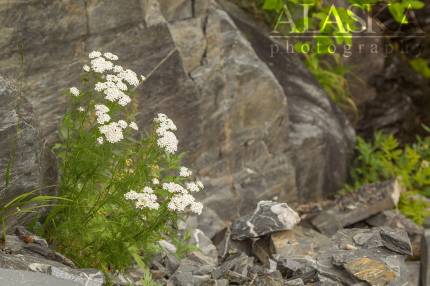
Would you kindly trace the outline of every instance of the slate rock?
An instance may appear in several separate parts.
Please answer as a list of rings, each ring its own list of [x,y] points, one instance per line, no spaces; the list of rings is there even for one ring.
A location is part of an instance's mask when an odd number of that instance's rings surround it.
[[[44,274],[27,271],[17,270],[4,269],[0,268],[0,285],[29,286],[77,286],[84,285],[79,283],[67,280],[60,279]]]
[[[393,179],[385,182],[372,184],[363,186],[358,190],[337,198],[335,206],[322,212],[314,218],[311,222],[320,232],[330,235],[334,234],[338,230],[366,219],[382,211],[396,207],[399,201],[401,192],[405,190],[397,179]]]
[[[223,278],[228,280],[232,283],[244,283],[248,278],[248,274],[250,269],[254,263],[254,259],[251,257],[249,257],[245,254],[242,253],[237,255],[230,257],[219,266],[212,272],[213,279],[219,279]]]
[[[411,241],[412,249],[413,254],[411,258],[414,259],[419,260],[420,256],[421,239],[423,232],[423,227],[415,223],[410,219],[405,217],[400,211],[396,210],[387,210],[383,212],[371,217],[366,220],[366,223],[374,227],[380,227],[387,226],[393,228],[397,228],[404,229],[408,234]]]
[[[191,235],[190,243],[195,245],[201,250],[203,254],[211,257],[216,260],[218,259],[218,253],[217,249],[210,239],[199,229],[193,229]]]
[[[294,279],[285,281],[285,286],[305,286],[305,285],[302,279],[301,278],[298,278]]]
[[[426,229],[422,238],[421,251],[421,267],[420,271],[421,283],[423,285],[429,285],[430,283],[430,229]]]
[[[270,235],[272,252],[281,256],[279,257],[286,258],[292,256],[305,255],[313,257],[322,249],[328,247],[332,243],[328,237],[310,228],[306,228],[299,226],[293,228],[295,229],[276,232]]]
[[[260,201],[257,205],[257,207],[252,214],[242,217],[232,223],[231,229],[232,231],[232,238],[236,240],[242,240],[248,238],[254,238],[279,231],[292,229],[296,224],[300,222],[300,218],[298,214],[285,203],[280,203],[269,201]]]
[[[381,229],[380,233],[382,241],[383,241],[383,245],[387,248],[398,253],[408,255],[412,255],[412,247],[408,235],[406,231],[390,229],[386,227]]]
[[[396,273],[391,269],[387,265],[380,261],[366,257],[361,257],[348,262],[343,265],[346,270],[352,275],[360,280],[368,282],[371,286],[387,285],[394,281],[396,277]]]
[[[230,227],[228,227],[218,233],[214,236],[213,241],[217,249],[219,257],[222,259],[224,259],[231,255],[242,253],[249,255],[253,254],[252,253],[252,242],[249,240],[240,240],[242,241],[232,239],[232,233]]]

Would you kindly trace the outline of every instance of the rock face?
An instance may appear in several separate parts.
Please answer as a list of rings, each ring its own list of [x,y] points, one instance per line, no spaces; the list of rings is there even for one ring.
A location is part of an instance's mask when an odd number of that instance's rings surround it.
[[[141,74],[147,74],[160,64],[140,90],[140,108],[138,118],[141,125],[148,125],[155,113],[162,112],[172,117],[179,127],[180,150],[187,150],[186,163],[196,169],[207,187],[204,202],[225,220],[250,212],[257,201],[274,199],[294,201],[320,198],[336,191],[343,185],[347,172],[347,164],[353,149],[354,133],[345,118],[329,100],[298,58],[277,47],[278,54],[271,54],[274,43],[249,20],[234,9],[208,0],[191,1],[149,0],[142,1],[136,0],[70,0],[56,1],[50,0],[25,3],[10,3],[0,11],[3,39],[0,45],[0,75],[18,79],[40,122],[42,134],[51,143],[55,141],[58,122],[65,109],[63,93],[68,87],[78,85],[81,68],[90,50],[110,51],[120,56],[121,63]]]

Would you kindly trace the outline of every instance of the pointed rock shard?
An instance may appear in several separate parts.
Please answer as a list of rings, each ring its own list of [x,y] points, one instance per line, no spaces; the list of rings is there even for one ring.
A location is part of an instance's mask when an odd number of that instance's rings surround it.
[[[260,201],[257,205],[257,207],[252,214],[242,217],[232,223],[231,230],[232,238],[236,240],[241,240],[249,238],[254,238],[275,232],[285,230],[291,230],[296,224],[300,222],[300,218],[298,214],[285,203],[281,203],[269,201]]]
[[[395,230],[393,229],[388,228],[384,227],[386,228],[381,228],[380,234],[382,241],[383,245],[387,248],[398,253],[408,255],[412,255],[412,248],[410,240],[406,231],[398,229]]]

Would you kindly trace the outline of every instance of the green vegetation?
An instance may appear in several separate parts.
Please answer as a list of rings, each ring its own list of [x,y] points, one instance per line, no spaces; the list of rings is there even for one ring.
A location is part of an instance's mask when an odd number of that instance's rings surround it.
[[[422,224],[429,215],[430,206],[422,197],[430,198],[430,136],[423,138],[418,137],[416,144],[401,146],[398,141],[393,135],[387,135],[380,133],[376,133],[372,142],[368,143],[361,138],[357,140],[357,149],[358,155],[356,158],[352,175],[353,184],[346,187],[344,191],[349,191],[354,190],[366,184],[378,182],[397,177],[400,179],[407,192],[402,195],[399,207],[402,212],[416,222]]]
[[[61,178],[59,189],[60,195],[68,200],[66,204],[52,208],[44,223],[44,234],[57,250],[69,257],[81,267],[95,267],[105,271],[124,270],[135,261],[136,255],[135,248],[148,260],[153,253],[159,252],[158,241],[170,237],[177,232],[176,225],[177,218],[188,212],[201,213],[202,205],[194,200],[192,193],[200,191],[203,187],[200,181],[193,181],[191,171],[180,165],[181,154],[176,154],[178,142],[174,133],[176,126],[166,115],[160,114],[155,118],[149,132],[139,132],[138,127],[134,120],[137,108],[136,87],[144,81],[132,71],[114,64],[117,57],[109,53],[91,52],[90,57],[90,65],[85,65],[81,88],[71,87],[69,95],[69,107],[60,129],[61,142],[55,145],[54,149],[60,161],[59,169]]]
[[[415,58],[417,59],[413,59],[409,62],[411,66],[416,72],[420,74],[425,78],[430,78],[430,68],[428,64],[427,60],[426,60],[422,58]]]

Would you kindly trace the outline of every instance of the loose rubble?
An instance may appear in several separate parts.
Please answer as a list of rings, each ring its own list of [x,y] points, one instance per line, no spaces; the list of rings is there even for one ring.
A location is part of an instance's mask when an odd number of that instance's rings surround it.
[[[158,243],[163,251],[151,260],[150,269],[153,279],[161,285],[174,286],[226,286],[231,285],[288,286],[345,285],[366,286],[412,286],[427,285],[430,281],[430,271],[428,266],[429,256],[430,232],[415,224],[393,209],[399,189],[394,180],[383,184],[371,185],[361,189],[353,196],[336,201],[336,205],[328,204],[318,207],[297,206],[298,213],[285,203],[266,201],[259,202],[252,213],[239,218],[216,234],[210,226],[205,228],[210,235],[198,228],[192,229],[188,243],[195,245],[197,249],[179,259],[177,247],[167,240],[162,240]],[[104,285],[106,280],[100,271],[88,269],[77,269],[70,260],[50,249],[45,240],[32,234],[22,227],[17,227],[14,236],[8,236],[6,249],[0,256],[0,267],[37,272],[74,282],[78,285]],[[135,265],[127,273],[113,274],[108,278],[117,286],[138,285],[145,273]],[[337,211],[340,218],[321,224],[320,218]],[[352,204],[368,211],[369,215],[364,215],[348,205]],[[351,219],[351,212],[358,214],[359,219]],[[338,229],[332,234],[333,228],[330,223],[335,224]],[[415,240],[420,240],[419,248]],[[414,253],[417,248],[420,254]],[[321,227],[314,229],[312,225]]]

